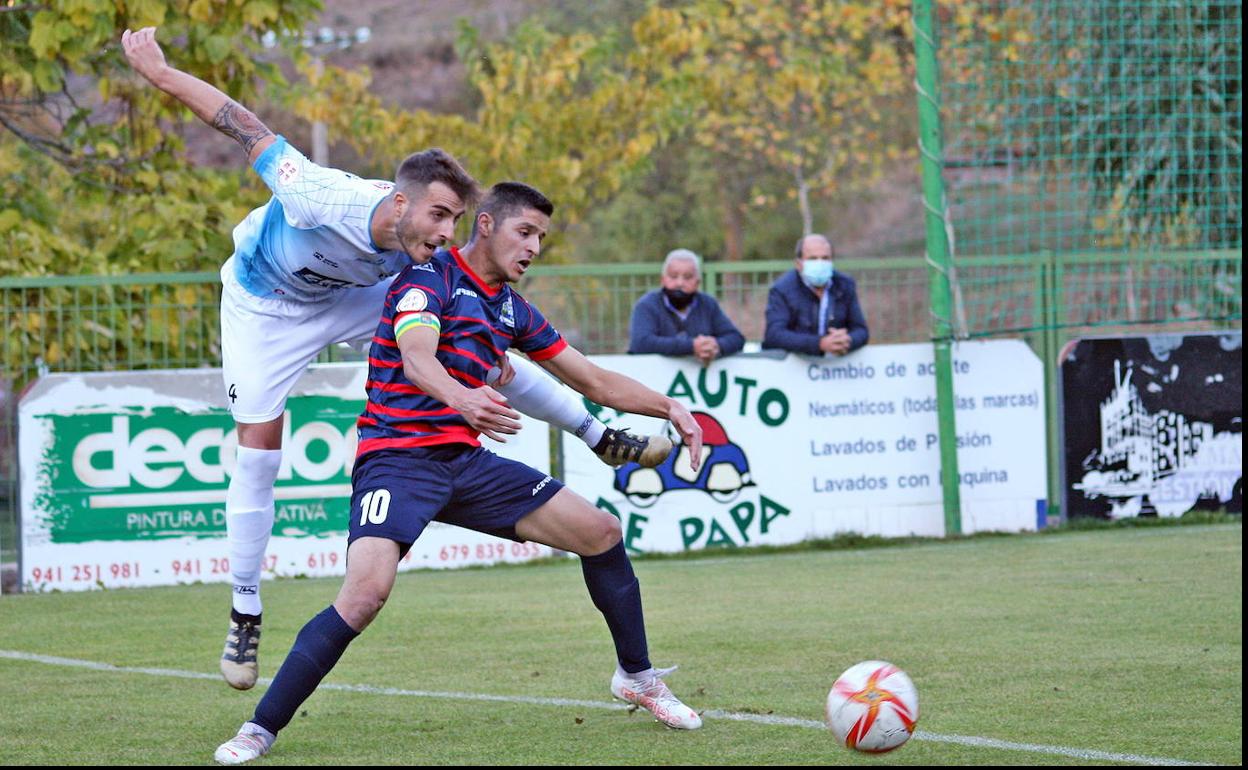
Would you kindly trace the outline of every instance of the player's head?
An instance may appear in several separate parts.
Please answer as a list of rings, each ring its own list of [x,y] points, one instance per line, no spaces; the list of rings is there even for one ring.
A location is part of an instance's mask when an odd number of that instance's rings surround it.
[[[815,287],[825,286],[832,278],[834,251],[829,239],[822,234],[812,233],[798,239],[795,246],[795,266],[808,284]]]
[[[691,250],[681,248],[670,251],[664,260],[661,281],[662,290],[670,303],[678,310],[682,310],[691,303],[700,286],[700,260],[697,254]]]
[[[428,262],[436,248],[450,241],[456,224],[467,208],[475,204],[479,196],[479,185],[452,156],[441,149],[435,148],[409,155],[396,169],[394,198],[396,235],[404,251],[417,263]]]
[[[498,279],[509,282],[517,282],[540,252],[542,243],[549,229],[554,205],[544,194],[529,185],[518,182],[504,182],[493,185],[476,211],[470,242],[483,249],[487,259]]]

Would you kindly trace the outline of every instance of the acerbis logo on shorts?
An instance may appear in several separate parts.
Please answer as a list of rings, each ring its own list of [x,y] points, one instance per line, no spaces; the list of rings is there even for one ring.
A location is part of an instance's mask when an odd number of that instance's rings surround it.
[[[534,487],[531,493],[531,496],[535,496],[552,480],[551,476],[547,475],[541,482]]]

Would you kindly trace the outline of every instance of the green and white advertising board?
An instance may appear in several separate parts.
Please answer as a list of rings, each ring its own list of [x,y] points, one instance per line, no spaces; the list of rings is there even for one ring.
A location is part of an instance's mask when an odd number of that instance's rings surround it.
[[[574,490],[621,519],[626,546],[634,552],[788,543],[847,532],[885,536],[944,535],[932,347],[919,344],[868,347],[842,358],[735,356],[702,368],[694,360],[649,356],[597,356],[594,360],[684,402],[704,426],[704,466],[694,473],[683,448],[657,469],[608,468],[578,440],[564,440],[565,479]],[[223,502],[237,442],[222,402],[219,370],[203,370],[49,376],[36,384],[19,405],[22,525],[22,585],[31,591],[228,580]],[[959,343],[955,363],[963,531],[1021,531],[1043,526],[1046,466],[1042,363],[1021,340]],[[356,418],[362,408],[365,371],[360,363],[312,367],[288,403],[286,448],[276,490],[277,510],[266,575],[342,575]],[[414,546],[402,568],[458,566],[530,559],[553,554],[548,547],[516,543],[434,523]],[[502,455],[548,471],[549,431],[526,417],[525,428],[505,445],[485,443]],[[645,433],[665,430],[664,421],[602,410],[598,414],[608,425]]]
[[[38,381],[19,404],[19,453],[21,469],[21,584],[25,590],[65,590],[229,580],[224,502],[238,441],[223,401],[220,370],[194,370],[50,375]],[[264,568],[267,576],[343,575],[352,468],[357,438],[354,422],[364,406],[365,367],[359,363],[312,366],[288,401],[283,460],[276,487],[276,521]],[[460,566],[524,560],[552,554],[548,547],[513,542],[434,523],[412,549],[401,568]],[[526,417],[524,429],[504,446],[482,438],[488,449],[548,471],[549,467],[549,430]]]
[[[634,552],[675,551],[708,547],[790,543],[848,532],[883,536],[944,535],[932,349],[931,345],[868,346],[842,358],[734,356],[701,368],[695,360],[654,356],[604,356],[593,359],[602,366],[624,373],[686,404],[702,424],[706,443],[702,469],[692,471],[685,450],[654,470],[630,465],[613,472],[575,442],[564,442],[566,481],[583,496],[622,519],[626,545]],[[964,531],[1028,530],[1043,526],[1046,472],[1043,372],[1041,362],[1023,341],[1004,340],[958,344],[956,351],[957,435]],[[661,420],[619,414],[608,408],[598,415],[609,425],[647,432],[664,429]]]

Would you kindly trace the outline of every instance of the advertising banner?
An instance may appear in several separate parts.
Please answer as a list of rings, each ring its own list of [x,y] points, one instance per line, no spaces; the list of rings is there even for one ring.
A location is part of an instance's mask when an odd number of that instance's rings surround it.
[[[1064,458],[1063,509],[1072,517],[1178,516],[1198,506],[1242,512],[1242,332],[1081,339],[1069,345],[1060,364]]]
[[[229,580],[224,503],[238,440],[223,401],[220,369],[191,370],[50,375],[39,380],[19,404],[19,447],[21,483],[21,585],[27,590],[63,590]],[[312,366],[287,403],[283,458],[276,486],[276,520],[263,571],[268,576],[343,575],[352,467],[357,441],[355,422],[364,405],[365,366],[354,363]],[[529,559],[552,554],[551,548],[513,542],[434,523],[410,551],[400,568],[459,566]],[[504,446],[483,438],[484,446],[548,472],[550,451],[548,426],[525,418],[525,427]]]
[[[564,442],[566,479],[572,488],[622,520],[626,546],[635,552],[688,550],[709,547],[788,543],[849,532],[882,536],[944,535],[932,345],[867,346],[841,358],[741,355],[719,360],[704,369],[693,359],[652,356],[599,356],[594,362],[628,375],[686,404],[703,427],[705,445],[702,468],[693,471],[684,448],[655,470],[630,464],[613,471],[576,442]],[[1041,362],[1023,341],[1002,340],[959,344],[955,350],[955,389],[957,396],[957,437],[964,532],[991,530],[1021,531],[1043,526],[1046,471],[1043,372]],[[608,425],[643,432],[663,430],[663,421],[604,410],[598,414]]]

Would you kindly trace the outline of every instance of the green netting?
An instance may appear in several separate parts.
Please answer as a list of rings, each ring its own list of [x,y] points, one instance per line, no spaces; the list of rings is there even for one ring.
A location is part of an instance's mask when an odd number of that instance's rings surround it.
[[[944,146],[944,181],[954,271],[954,334],[971,337],[1043,329],[1105,328],[1136,325],[1209,327],[1241,324],[1242,39],[1240,2],[1171,0],[1043,0],[1039,2],[950,2],[938,5],[935,22]]]

